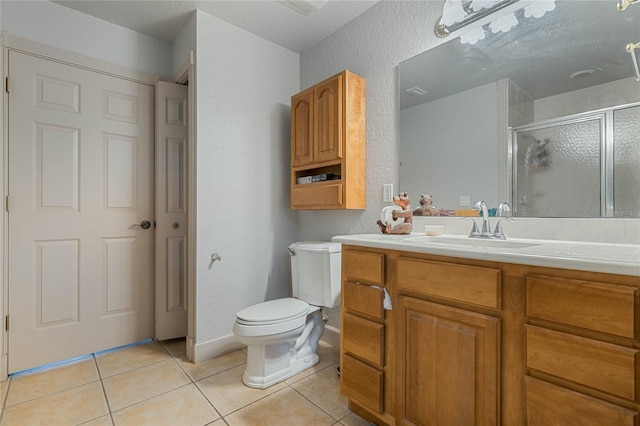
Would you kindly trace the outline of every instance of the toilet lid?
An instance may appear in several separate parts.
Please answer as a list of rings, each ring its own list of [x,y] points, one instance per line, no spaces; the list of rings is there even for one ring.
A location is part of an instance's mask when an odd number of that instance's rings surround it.
[[[269,301],[250,306],[239,311],[236,315],[238,320],[244,324],[251,323],[251,325],[265,325],[280,322],[307,315],[310,309],[309,304],[301,300],[293,298],[284,298]]]

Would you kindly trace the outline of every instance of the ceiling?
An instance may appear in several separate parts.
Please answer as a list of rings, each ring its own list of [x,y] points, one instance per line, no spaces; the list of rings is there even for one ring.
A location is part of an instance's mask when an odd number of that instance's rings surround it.
[[[322,9],[309,16],[305,16],[274,0],[251,1],[247,0],[209,0],[201,1],[179,0],[171,1],[153,0],[51,0],[56,3],[95,17],[165,41],[171,42],[196,8],[201,10],[281,46],[298,53],[303,53],[323,39],[377,3],[379,0],[329,0]]]

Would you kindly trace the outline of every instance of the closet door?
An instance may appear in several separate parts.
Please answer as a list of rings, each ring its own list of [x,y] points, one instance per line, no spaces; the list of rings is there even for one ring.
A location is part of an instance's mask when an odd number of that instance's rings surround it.
[[[9,55],[9,70],[12,86],[9,95],[9,278],[9,309],[10,321],[8,355],[10,373],[153,337],[153,250],[154,230],[153,87],[11,51]]]

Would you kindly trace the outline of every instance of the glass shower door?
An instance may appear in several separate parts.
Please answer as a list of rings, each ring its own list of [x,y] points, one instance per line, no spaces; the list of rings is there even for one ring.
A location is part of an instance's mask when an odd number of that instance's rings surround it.
[[[513,190],[515,215],[527,217],[601,217],[601,206],[602,166],[601,162],[604,137],[604,114],[562,122],[528,127],[514,130],[513,137],[512,154],[514,159],[513,168]]]

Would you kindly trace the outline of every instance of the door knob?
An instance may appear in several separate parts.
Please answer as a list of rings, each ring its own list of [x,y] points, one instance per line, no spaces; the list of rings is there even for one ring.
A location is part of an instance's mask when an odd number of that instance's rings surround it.
[[[151,226],[151,224],[149,221],[145,220],[139,224],[135,224],[130,227],[134,228],[139,227],[146,230],[147,228],[148,230]]]

